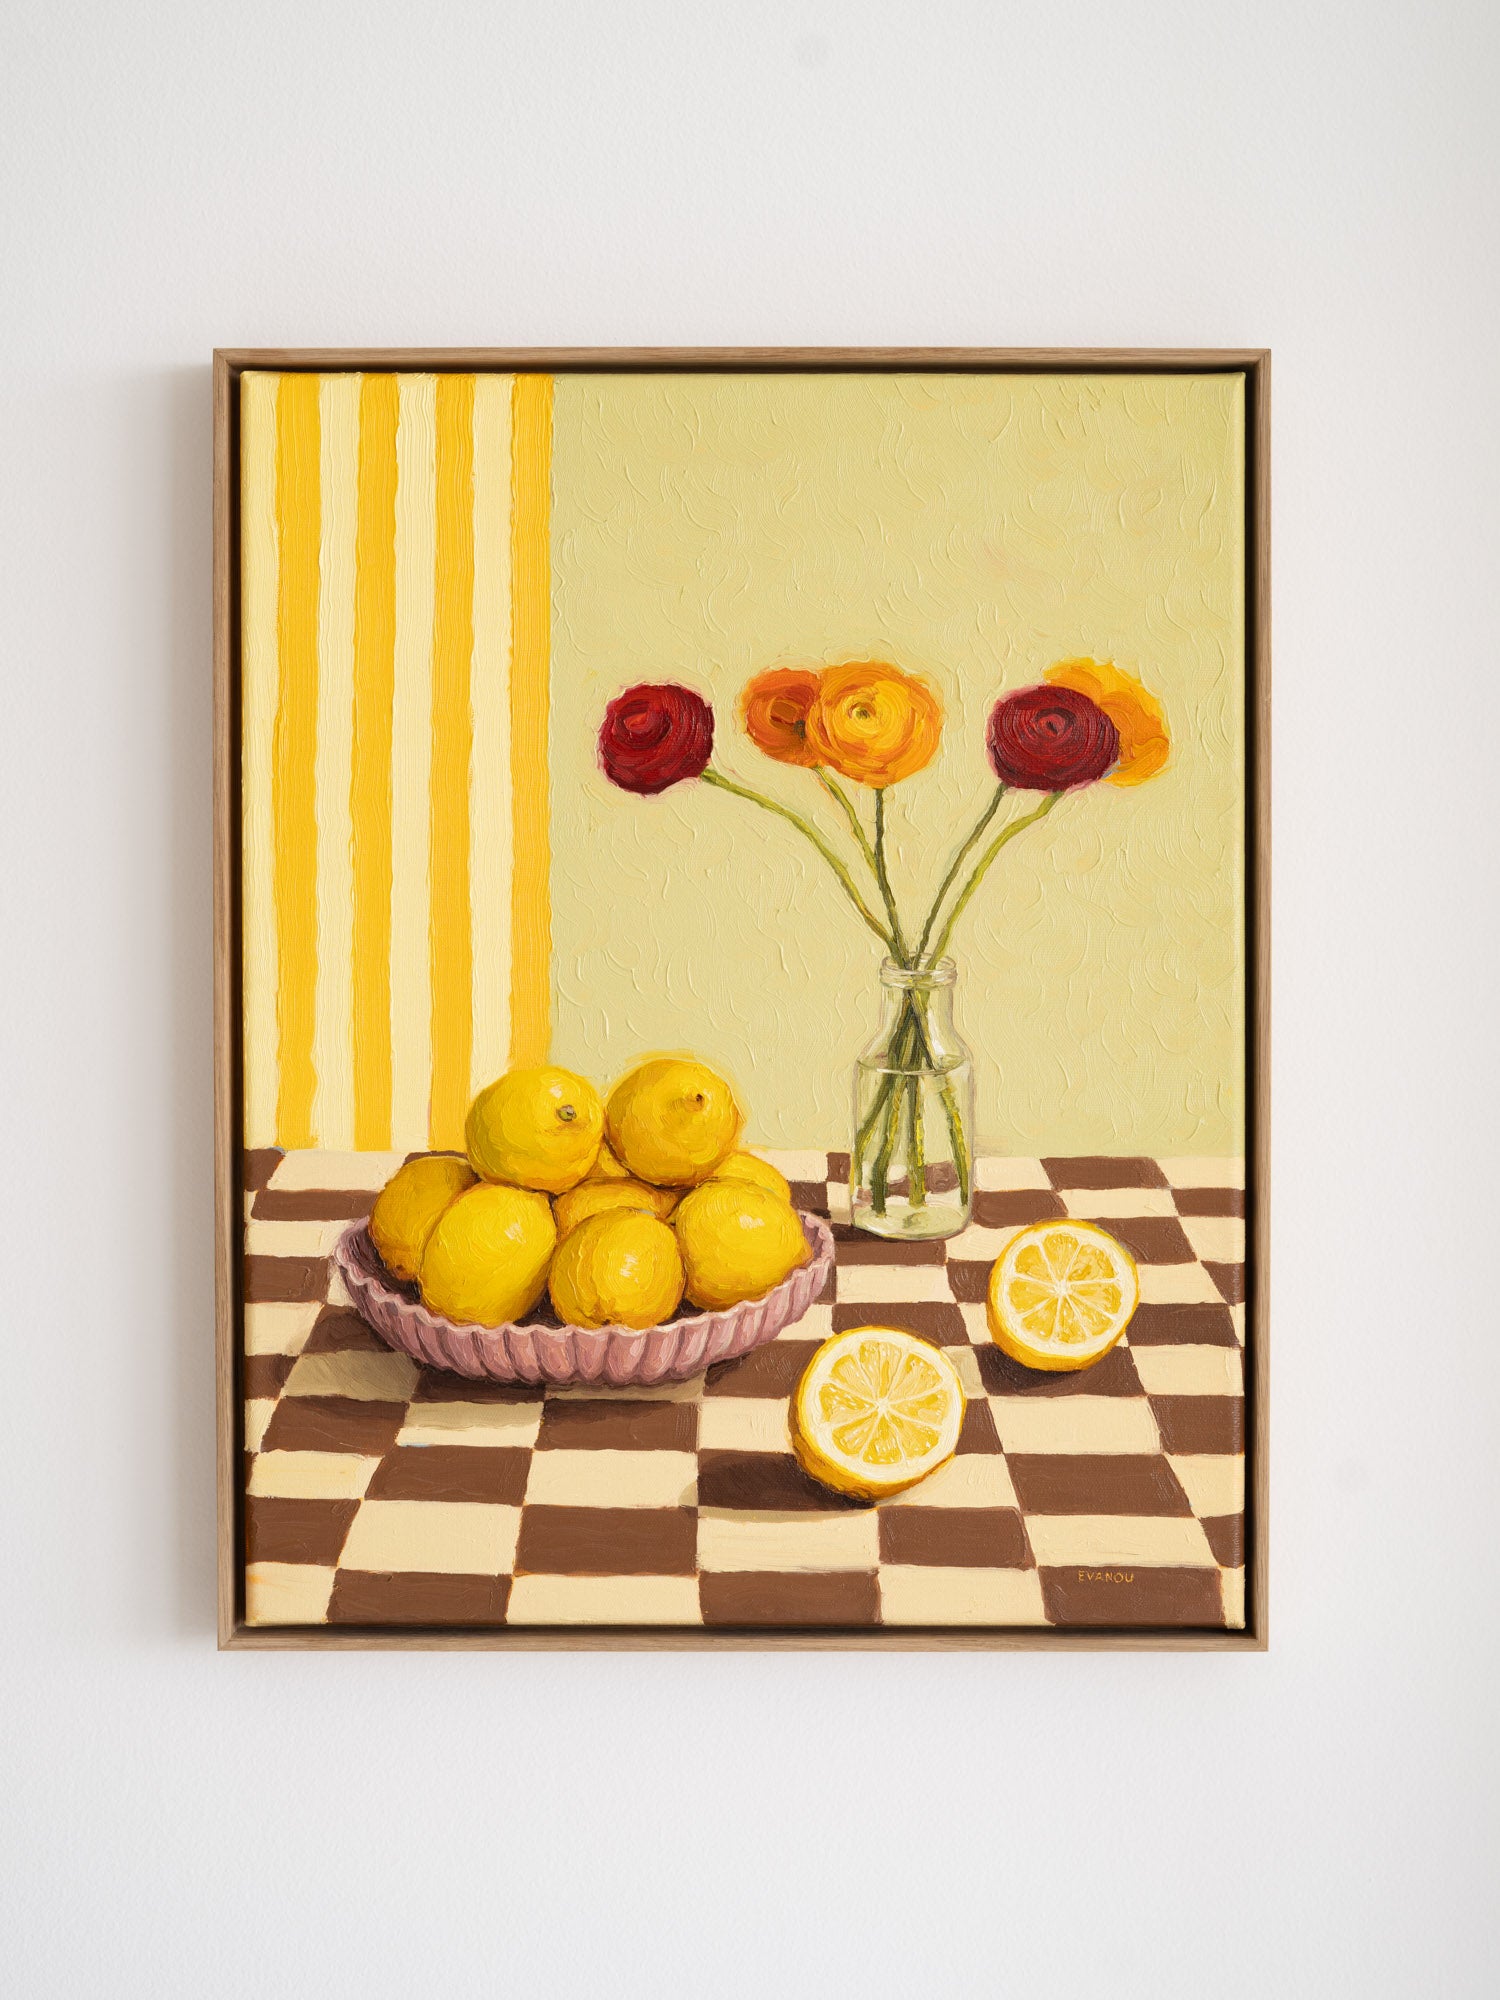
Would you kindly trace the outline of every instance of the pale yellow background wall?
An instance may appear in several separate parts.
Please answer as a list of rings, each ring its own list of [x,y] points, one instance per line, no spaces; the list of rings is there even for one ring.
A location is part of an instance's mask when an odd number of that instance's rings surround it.
[[[1070,654],[1112,658],[1161,694],[1175,737],[1173,763],[1139,790],[1101,785],[1070,799],[1003,854],[957,933],[960,1022],[978,1057],[980,1145],[1014,1152],[1237,1152],[1243,1145],[1243,383],[1240,377],[833,376],[558,377],[554,443],[552,724],[555,1059],[606,1077],[644,1048],[687,1045],[727,1069],[744,1086],[757,1138],[777,1146],[846,1146],[849,1063],[875,1026],[877,950],[810,849],[782,821],[698,784],[641,800],[612,789],[596,768],[594,735],[605,701],[633,680],[682,680],[715,702],[718,765],[839,829],[809,774],[771,764],[738,731],[733,698],[748,674],[770,664],[878,656],[932,677],[948,709],[944,746],[936,764],[892,793],[898,900],[915,911],[992,785],[981,738],[989,704]]]

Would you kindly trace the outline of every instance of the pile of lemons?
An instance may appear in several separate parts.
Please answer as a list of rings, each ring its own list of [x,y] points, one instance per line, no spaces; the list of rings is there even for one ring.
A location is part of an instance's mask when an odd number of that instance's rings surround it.
[[[465,1124],[466,1157],[430,1154],[405,1163],[378,1196],[370,1219],[371,1240],[394,1276],[416,1284],[428,1309],[453,1321],[495,1325],[520,1319],[548,1292],[559,1319],[572,1326],[649,1328],[674,1318],[684,1299],[698,1310],[721,1309],[765,1294],[811,1256],[785,1180],[772,1166],[739,1147],[744,1116],[727,1081],[699,1061],[667,1057],[645,1061],[620,1079],[604,1098],[582,1076],[551,1066],[512,1069],[476,1097]]]

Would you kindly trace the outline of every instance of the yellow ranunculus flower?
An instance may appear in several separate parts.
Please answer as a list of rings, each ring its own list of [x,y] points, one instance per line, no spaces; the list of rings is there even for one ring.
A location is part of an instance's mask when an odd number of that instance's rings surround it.
[[[807,715],[806,738],[818,761],[855,782],[882,789],[921,770],[935,755],[941,735],[942,711],[938,696],[926,681],[880,661],[861,661],[830,667],[823,673],[817,698]]]
[[[1105,781],[1117,785],[1138,785],[1157,773],[1168,762],[1170,737],[1161,703],[1135,679],[1111,663],[1079,658],[1058,662],[1045,671],[1047,682],[1069,688],[1092,699],[1114,724],[1119,738],[1119,758]]]

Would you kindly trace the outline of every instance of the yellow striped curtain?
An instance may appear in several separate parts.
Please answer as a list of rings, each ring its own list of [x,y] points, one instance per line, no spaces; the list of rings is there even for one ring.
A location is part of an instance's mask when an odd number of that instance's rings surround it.
[[[471,1094],[511,1062],[544,1060],[550,1035],[547,792],[551,379],[543,376],[251,373],[241,377],[244,1134],[248,1145],[410,1150],[458,1145]]]

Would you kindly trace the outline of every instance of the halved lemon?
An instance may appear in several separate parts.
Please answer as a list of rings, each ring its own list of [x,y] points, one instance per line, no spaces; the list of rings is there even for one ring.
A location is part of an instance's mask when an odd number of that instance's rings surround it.
[[[1115,1238],[1093,1224],[1068,1219],[1047,1221],[1025,1228],[1012,1239],[994,1265],[989,1283],[987,1317],[992,1340],[1011,1358],[1031,1369],[1053,1372],[1079,1370],[1101,1359],[1120,1339],[1139,1301],[1139,1277],[1133,1258]]]
[[[946,1462],[956,1449],[966,1401],[957,1372],[942,1350],[905,1331],[870,1325],[833,1336],[818,1349],[803,1374],[792,1401],[791,1439],[797,1459],[809,1474],[842,1494],[876,1501],[910,1487]]]

